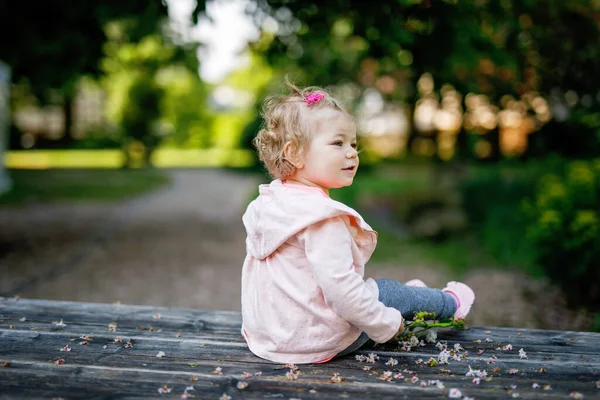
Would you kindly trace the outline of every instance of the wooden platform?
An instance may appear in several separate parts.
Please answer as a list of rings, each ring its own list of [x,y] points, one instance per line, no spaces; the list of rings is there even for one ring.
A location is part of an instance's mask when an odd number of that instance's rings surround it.
[[[430,358],[437,360],[441,350],[433,344],[411,348],[409,352],[379,347],[357,353],[367,358],[371,352],[379,356],[374,362],[360,361],[353,355],[320,365],[299,365],[294,372],[290,367],[261,360],[250,353],[240,334],[241,319],[239,313],[134,306],[0,298],[0,398],[182,398],[216,399],[223,398],[242,399],[329,399],[352,398],[378,399],[417,398],[449,398],[458,390],[465,396],[478,399],[504,398],[600,398],[600,334],[487,327],[473,327],[464,331],[451,330],[438,333],[438,341],[445,341],[459,361],[450,356],[448,364],[426,365]],[[457,343],[465,350],[455,351]],[[480,375],[478,384],[472,382]]]

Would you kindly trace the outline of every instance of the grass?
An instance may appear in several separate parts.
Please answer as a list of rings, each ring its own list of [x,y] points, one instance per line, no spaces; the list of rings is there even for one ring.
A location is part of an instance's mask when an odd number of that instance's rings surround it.
[[[78,168],[97,168],[101,169],[108,168],[122,168],[124,161],[124,153],[120,150],[84,150],[70,149],[68,150],[15,150],[4,153],[6,168],[23,169]],[[249,150],[216,148],[204,149],[181,149],[159,148],[153,152],[151,160],[154,167],[160,168],[183,167],[244,167],[252,164],[253,160],[252,154]]]
[[[373,226],[378,232],[378,244],[371,260],[377,262],[396,264],[400,266],[420,265],[443,266],[447,268],[458,277],[473,268],[484,266],[489,267],[499,267],[489,255],[479,241],[472,233],[451,237],[442,241],[432,241],[407,237],[400,237],[388,228]],[[370,172],[357,175],[353,185],[347,188],[332,190],[331,194],[333,198],[346,204],[362,213],[364,218],[369,222],[369,214],[360,208],[361,199],[386,197],[396,198],[398,202],[407,201],[411,194],[430,190],[434,175],[434,167],[430,164],[385,165]]]
[[[9,169],[8,173],[12,180],[13,186],[11,191],[0,196],[0,206],[8,206],[36,202],[50,203],[63,202],[98,201],[116,201],[129,197],[139,195],[158,188],[167,183],[169,179],[162,171],[153,169],[132,170],[98,169],[71,169],[29,170]]]
[[[488,267],[498,267],[477,241],[472,237],[467,236],[459,238],[452,238],[438,243],[410,238],[399,238],[391,232],[382,229],[378,231],[378,246],[371,259],[375,262],[390,263],[402,266],[421,266],[426,265],[447,267],[455,276],[459,277],[471,269],[483,266]]]

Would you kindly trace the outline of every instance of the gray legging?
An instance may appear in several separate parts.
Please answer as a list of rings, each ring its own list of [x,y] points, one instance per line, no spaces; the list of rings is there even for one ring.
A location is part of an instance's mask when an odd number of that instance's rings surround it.
[[[437,319],[450,318],[456,311],[456,304],[454,298],[450,295],[438,289],[420,287],[408,286],[402,283],[388,279],[380,279],[376,281],[379,291],[379,300],[388,307],[392,307],[401,312],[402,316],[406,319],[411,320],[415,313],[422,311],[434,312]],[[351,353],[357,350],[365,344],[369,339],[368,335],[363,332],[356,341],[336,355],[337,358]]]

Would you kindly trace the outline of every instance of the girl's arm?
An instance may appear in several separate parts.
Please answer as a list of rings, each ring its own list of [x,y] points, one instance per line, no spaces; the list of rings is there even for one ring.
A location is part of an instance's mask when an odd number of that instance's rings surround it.
[[[317,282],[321,288],[326,302],[337,314],[363,331],[373,340],[380,343],[390,340],[400,330],[402,323],[402,316],[398,310],[387,307],[379,301],[376,290],[365,282],[362,276],[355,271],[354,260],[352,253],[353,239],[342,217],[336,217],[314,224],[307,228],[302,235],[308,260],[312,267]]]

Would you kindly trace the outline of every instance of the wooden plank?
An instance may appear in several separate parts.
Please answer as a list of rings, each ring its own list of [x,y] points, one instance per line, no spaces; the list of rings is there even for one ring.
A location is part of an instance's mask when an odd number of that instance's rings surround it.
[[[373,364],[362,363],[349,356],[323,364],[298,366],[303,373],[295,380],[289,380],[285,374],[290,368],[260,359],[249,352],[240,334],[241,319],[238,313],[99,304],[0,299],[0,353],[0,372],[0,394],[31,397],[87,397],[145,398],[158,395],[158,388],[167,385],[174,390],[166,396],[180,396],[188,385],[193,384],[197,398],[218,398],[223,392],[235,398],[338,398],[343,395],[352,398],[411,398],[447,397],[450,388],[458,388],[466,395],[479,398],[505,398],[516,393],[525,398],[565,398],[575,390],[590,399],[598,395],[600,335],[592,333],[477,327],[464,331],[447,330],[439,332],[439,339],[447,341],[450,348],[457,342],[467,351],[467,358],[434,368],[416,361],[436,358],[440,351],[431,344],[401,353],[393,346],[381,346],[357,353],[367,355],[372,350],[381,357]],[[472,377],[466,376],[469,367],[487,371],[487,377],[474,386]],[[381,379],[385,371],[404,375],[389,382]],[[434,380],[443,381],[444,389],[421,383]],[[344,383],[331,383],[332,373],[345,377]],[[117,332],[109,332],[108,322],[118,320]],[[527,359],[519,359],[518,350],[522,346],[527,353]],[[89,335],[88,345],[79,345],[81,335]],[[243,390],[236,388],[239,381],[251,383]],[[394,366],[385,365],[391,356],[399,362]],[[513,351],[504,351],[501,346],[512,343]],[[62,319],[66,326],[58,326],[52,322]],[[67,343],[72,349],[68,352],[60,351]],[[66,361],[61,365],[54,364],[60,357]],[[214,374],[216,366],[221,368],[222,375]],[[492,365],[487,363],[492,355],[496,356]],[[129,341],[134,345],[130,349],[123,345]],[[164,351],[165,357],[156,357],[159,351]],[[120,336],[121,342],[114,343],[115,336]],[[551,390],[543,390],[543,385],[550,385]],[[508,373],[513,368],[519,370],[514,374]],[[153,317],[157,313],[161,314],[160,320]]]
[[[196,362],[195,360],[207,360],[214,363],[220,360],[262,364],[266,362],[251,354],[243,342],[219,341],[210,342],[194,339],[166,338],[153,338],[138,336],[119,336],[121,342],[115,342],[116,335],[96,335],[87,340],[87,345],[79,345],[84,340],[70,332],[44,332],[9,330],[0,330],[0,338],[4,346],[2,355],[35,360],[50,359],[54,357],[72,358],[83,357],[83,362],[92,362],[100,355],[106,356],[112,354],[149,357],[151,362],[160,351],[165,352],[165,357]],[[552,374],[557,366],[561,370],[568,367],[570,374],[598,372],[598,363],[594,358],[570,353],[555,353],[551,356],[528,352],[527,359],[520,359],[516,351],[507,352],[501,351],[479,356],[472,352],[468,352],[468,357],[455,362],[466,373],[470,364],[473,368],[491,370],[496,367],[505,370],[516,368],[529,371],[538,371],[544,367],[547,374]],[[399,362],[408,368],[416,366],[419,359],[425,362],[431,357],[437,358],[439,350],[430,345],[411,352],[405,352],[374,350],[382,359],[399,358]],[[72,350],[68,352],[59,351],[68,344]],[[344,358],[353,365],[356,363],[353,358]],[[496,356],[492,365],[488,363],[492,355]],[[366,355],[370,351],[366,350],[358,353]],[[131,348],[124,347],[128,343],[133,343]],[[161,360],[160,365],[165,365]]]

